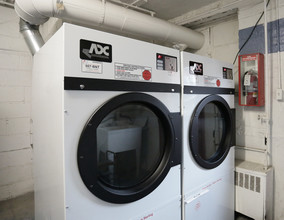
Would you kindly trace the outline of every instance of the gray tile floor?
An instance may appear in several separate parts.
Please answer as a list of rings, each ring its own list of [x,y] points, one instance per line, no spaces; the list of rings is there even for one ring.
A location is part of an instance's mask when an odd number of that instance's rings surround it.
[[[34,220],[34,194],[32,193],[28,193],[28,194],[12,199],[0,202],[0,220]],[[236,213],[235,218],[237,220],[251,220],[251,219],[241,215],[241,214]]]
[[[12,199],[0,202],[0,220],[34,220],[34,195],[33,193],[29,193],[22,196]]]

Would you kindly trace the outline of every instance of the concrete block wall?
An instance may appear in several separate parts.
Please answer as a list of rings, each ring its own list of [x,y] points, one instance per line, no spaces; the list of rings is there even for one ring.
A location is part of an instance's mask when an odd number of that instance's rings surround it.
[[[31,110],[31,80],[32,58],[19,32],[18,23],[18,18],[13,9],[4,8],[0,6],[0,200],[8,199],[33,191],[32,157],[31,136],[31,124],[30,120]]]
[[[238,20],[237,16],[234,16],[227,20],[228,21],[224,21],[217,23],[211,24],[210,26],[206,26],[196,30],[203,33],[205,37],[205,42],[202,48],[196,51],[191,51],[194,53],[209,57],[227,62],[232,63],[234,60],[235,56],[238,51]]]
[[[267,9],[268,33],[268,71],[264,73],[269,77],[271,83],[268,81],[265,82],[265,90],[270,89],[269,93],[270,103],[266,100],[264,107],[260,108],[238,107],[237,112],[239,112],[237,119],[237,139],[241,145],[263,149],[268,148],[270,156],[267,161],[274,167],[274,220],[280,220],[284,219],[284,212],[283,208],[284,198],[284,162],[283,164],[284,149],[283,145],[284,141],[284,132],[283,128],[284,122],[284,100],[277,100],[276,96],[276,92],[280,87],[283,91],[284,79],[284,12],[284,1],[279,0],[279,7],[276,0],[271,0]],[[259,17],[264,8],[263,3],[247,8],[239,9],[239,27],[240,33],[246,32],[248,28],[251,28]],[[252,36],[252,41],[261,46],[258,47],[259,52],[264,53],[264,35],[263,28],[264,18],[259,23],[257,34]],[[238,152],[237,157],[251,161],[260,162],[265,162],[266,160],[263,154],[252,152]],[[268,145],[264,145],[264,138],[267,134],[267,127],[271,126],[272,136],[268,141]],[[245,53],[249,52],[254,53],[256,46],[249,42],[244,51]],[[272,118],[269,123],[266,121],[267,115],[267,111],[270,104]],[[240,41],[242,37],[240,34]]]
[[[32,147],[31,108],[32,65],[32,57],[23,38],[19,32],[19,19],[14,10],[0,6],[0,201],[16,197],[34,190],[32,159],[33,151]],[[61,20],[51,18],[45,25],[41,26],[40,30],[46,42],[62,24]]]

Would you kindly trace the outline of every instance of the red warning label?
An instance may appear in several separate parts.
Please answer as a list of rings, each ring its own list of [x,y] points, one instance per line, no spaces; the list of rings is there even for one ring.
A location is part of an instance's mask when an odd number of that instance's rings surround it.
[[[115,63],[114,68],[114,75],[115,79],[123,80],[140,81],[151,81],[152,79],[152,69],[153,68],[144,66],[128,64],[120,63]]]
[[[148,70],[144,70],[142,74],[143,78],[148,81],[149,80],[151,79],[151,72]]]

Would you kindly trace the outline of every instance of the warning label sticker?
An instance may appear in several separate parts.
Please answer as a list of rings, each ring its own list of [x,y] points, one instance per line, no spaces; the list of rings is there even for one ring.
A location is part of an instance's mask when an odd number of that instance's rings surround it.
[[[251,61],[257,60],[257,55],[244,55],[246,56],[242,56],[242,62]]]
[[[221,80],[215,77],[209,76],[204,76],[204,84],[207,86],[216,86],[217,79],[218,80],[220,81]]]
[[[136,81],[151,81],[152,79],[152,68],[143,66],[129,64],[115,63],[114,66],[114,71],[115,79],[129,80]]]

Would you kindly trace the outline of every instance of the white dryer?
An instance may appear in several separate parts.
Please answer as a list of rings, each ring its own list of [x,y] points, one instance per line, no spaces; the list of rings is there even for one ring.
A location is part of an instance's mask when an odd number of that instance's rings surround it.
[[[194,219],[199,220],[234,220],[234,214],[234,133],[234,88],[233,65],[193,54],[181,52],[182,66],[183,108],[182,112],[183,118],[183,175],[183,212],[186,220]]]
[[[68,24],[64,24],[34,57],[33,80],[33,132],[34,154],[35,196],[35,219],[72,220],[111,220],[115,219],[126,220],[139,220],[143,219],[156,220],[181,219],[180,165],[181,157],[180,75],[179,65],[179,52],[173,49]]]

